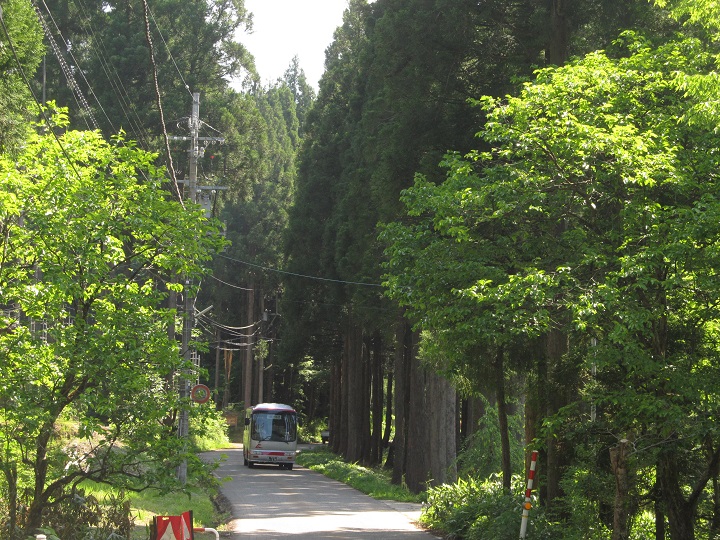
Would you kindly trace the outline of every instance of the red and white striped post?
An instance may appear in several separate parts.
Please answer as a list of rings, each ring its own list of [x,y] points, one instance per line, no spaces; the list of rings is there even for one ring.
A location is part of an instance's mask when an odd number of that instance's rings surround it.
[[[523,506],[520,534],[520,539],[526,538],[527,525],[529,516],[529,511],[532,507],[531,500],[531,493],[535,476],[535,474],[538,452],[534,450],[531,455],[531,460],[527,483],[527,487],[525,493],[525,500]]]

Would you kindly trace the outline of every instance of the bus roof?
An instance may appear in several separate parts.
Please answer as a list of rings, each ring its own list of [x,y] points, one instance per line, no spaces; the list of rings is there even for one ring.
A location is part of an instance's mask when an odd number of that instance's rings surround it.
[[[254,412],[267,411],[296,412],[294,408],[288,405],[279,403],[261,403],[249,408]]]

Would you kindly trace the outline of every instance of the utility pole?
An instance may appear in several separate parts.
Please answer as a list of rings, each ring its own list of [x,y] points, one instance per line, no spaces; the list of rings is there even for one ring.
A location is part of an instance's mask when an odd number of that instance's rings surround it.
[[[190,137],[170,137],[174,140],[190,140],[189,157],[188,190],[188,199],[191,206],[197,204],[197,175],[198,157],[200,156],[199,141],[224,142],[223,138],[205,137],[199,137],[200,122],[199,113],[199,104],[200,94],[196,92],[192,94],[193,98],[191,116],[189,121]],[[190,349],[190,344],[194,322],[194,307],[195,299],[190,293],[190,281],[186,277],[184,285],[184,314],[181,350],[185,361],[187,365],[196,361],[196,351]],[[193,370],[185,369],[180,379],[180,396],[185,404],[180,414],[178,429],[178,436],[186,440],[189,434],[189,411],[186,404],[190,397],[190,379],[193,375]],[[187,462],[184,458],[178,467],[177,478],[184,485],[187,480]],[[200,366],[194,366],[196,370]]]

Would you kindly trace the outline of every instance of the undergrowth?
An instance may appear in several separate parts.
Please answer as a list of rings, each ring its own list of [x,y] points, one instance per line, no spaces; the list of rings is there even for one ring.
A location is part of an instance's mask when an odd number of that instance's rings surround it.
[[[423,494],[415,494],[409,491],[406,486],[392,484],[389,472],[381,468],[369,468],[356,463],[345,463],[341,457],[333,453],[327,448],[316,450],[306,451],[299,454],[297,460],[298,464],[321,473],[331,478],[342,482],[376,499],[409,502],[421,502],[425,499]]]

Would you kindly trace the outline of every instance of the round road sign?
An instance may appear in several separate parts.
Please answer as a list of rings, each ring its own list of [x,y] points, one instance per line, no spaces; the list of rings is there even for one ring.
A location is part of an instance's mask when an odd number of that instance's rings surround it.
[[[195,402],[201,404],[207,402],[210,398],[211,393],[209,387],[203,384],[198,384],[193,387],[191,391],[191,399]]]

